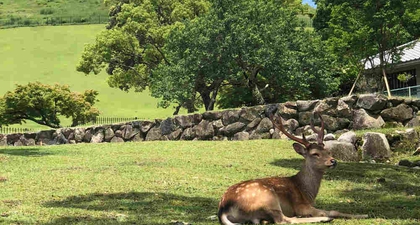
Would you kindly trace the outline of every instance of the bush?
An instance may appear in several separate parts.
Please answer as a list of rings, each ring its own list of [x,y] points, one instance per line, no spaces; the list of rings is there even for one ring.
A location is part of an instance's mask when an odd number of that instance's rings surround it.
[[[44,8],[40,10],[40,14],[43,15],[50,15],[54,13],[53,9],[49,8]]]

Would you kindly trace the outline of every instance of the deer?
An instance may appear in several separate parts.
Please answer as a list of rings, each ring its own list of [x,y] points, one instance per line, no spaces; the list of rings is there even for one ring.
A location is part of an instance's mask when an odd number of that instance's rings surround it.
[[[337,166],[337,160],[332,157],[330,151],[324,147],[324,122],[319,114],[321,125],[320,129],[315,128],[313,118],[310,120],[311,128],[317,135],[317,143],[312,143],[306,140],[304,133],[301,139],[286,131],[282,123],[281,118],[275,120],[272,113],[269,117],[273,123],[274,127],[281,131],[290,139],[294,141],[293,145],[294,151],[304,157],[303,164],[301,170],[295,175],[288,177],[273,177],[249,180],[230,186],[223,195],[219,205],[218,216],[220,224],[225,225],[234,225],[246,223],[258,224],[262,223],[289,224],[323,222],[328,222],[336,218],[360,219],[369,217],[366,215],[354,215],[342,213],[335,211],[328,211],[315,208],[314,203],[319,190],[322,178],[326,170]]]

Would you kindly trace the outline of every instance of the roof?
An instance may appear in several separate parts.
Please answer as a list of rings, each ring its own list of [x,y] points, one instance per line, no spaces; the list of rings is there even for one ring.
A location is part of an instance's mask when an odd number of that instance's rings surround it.
[[[399,61],[394,63],[400,64],[403,63],[407,63],[413,61],[420,60],[420,40],[415,40],[410,42],[403,45],[397,47],[397,48],[406,47],[404,46],[415,44],[403,50],[403,52]],[[373,61],[373,67],[375,67],[379,66],[380,62],[379,58],[379,54],[378,54],[373,58],[372,63]],[[365,69],[371,69],[372,67],[371,63],[366,61],[365,65]],[[393,63],[391,59],[387,59],[388,63]],[[390,57],[386,57],[384,58],[388,58]]]

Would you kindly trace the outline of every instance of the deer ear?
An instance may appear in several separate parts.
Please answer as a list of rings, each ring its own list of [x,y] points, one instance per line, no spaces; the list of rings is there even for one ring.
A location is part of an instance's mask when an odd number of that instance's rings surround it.
[[[293,143],[293,146],[296,152],[301,155],[304,156],[306,155],[306,151],[307,152],[305,147],[300,144],[296,143]]]

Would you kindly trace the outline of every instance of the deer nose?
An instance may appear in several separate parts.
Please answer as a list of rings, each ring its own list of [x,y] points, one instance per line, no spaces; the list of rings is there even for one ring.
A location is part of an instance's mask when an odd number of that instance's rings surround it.
[[[330,161],[333,167],[335,167],[337,165],[337,161],[335,159],[331,159]]]

